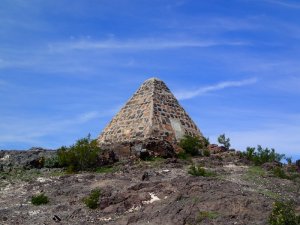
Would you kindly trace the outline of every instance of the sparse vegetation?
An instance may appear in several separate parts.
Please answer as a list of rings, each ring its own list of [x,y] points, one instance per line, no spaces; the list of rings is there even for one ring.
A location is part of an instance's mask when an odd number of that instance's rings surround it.
[[[112,173],[117,171],[118,169],[117,167],[109,166],[102,166],[104,167],[100,167],[95,170],[96,173]]]
[[[256,166],[257,165],[261,165],[267,162],[279,162],[283,159],[285,155],[276,153],[275,149],[271,148],[273,149],[265,148],[265,149],[260,146],[262,145],[258,145],[257,149],[253,147],[248,147],[246,151],[245,153],[244,151],[244,156],[249,160],[254,162]]]
[[[285,168],[279,167],[275,167],[272,171],[274,176],[278,177],[279,178],[293,180],[295,181],[296,180],[299,178],[300,178],[300,174],[298,172],[294,171],[290,171],[288,172],[283,169]]]
[[[191,158],[191,156],[185,152],[183,151],[182,151],[178,153],[177,156],[179,159],[186,160],[190,160]]]
[[[43,193],[41,194],[32,196],[31,201],[32,204],[34,205],[38,205],[47,204],[49,201],[48,197]]]
[[[221,134],[218,138],[218,142],[224,146],[228,151],[230,147],[231,146],[230,142],[230,138],[226,138],[225,134]]]
[[[84,198],[83,200],[86,206],[90,208],[91,209],[96,209],[98,207],[99,203],[99,198],[101,194],[101,190],[99,189],[95,189],[93,190],[92,190],[88,197]]]
[[[207,170],[199,165],[198,166],[192,165],[191,165],[188,171],[188,173],[194,176],[202,176],[206,177],[215,176],[215,173],[212,172]]]
[[[69,172],[77,171],[82,170],[88,170],[93,168],[97,166],[98,160],[98,156],[101,150],[98,146],[97,141],[90,138],[90,134],[85,138],[83,138],[77,141],[75,144],[68,147],[64,146],[57,150],[59,165],[60,165],[64,167],[67,167]]]
[[[11,172],[0,172],[0,176],[3,177],[5,177],[5,180],[12,181],[25,181],[27,182],[35,180],[35,179],[41,175],[41,171],[38,169],[24,170],[26,169],[20,168],[14,168],[16,169],[9,171]]]
[[[266,175],[266,171],[262,168],[258,166],[253,166],[249,168],[247,172],[247,174],[249,174],[251,176],[258,176],[262,177]]]
[[[244,179],[249,182],[252,182],[258,184],[263,185],[265,184],[265,180],[264,177],[265,177],[267,173],[262,167],[258,166],[252,166],[248,168],[247,172],[243,175],[243,179]]]
[[[219,214],[217,212],[207,211],[200,211],[197,218],[197,221],[200,222],[204,221],[206,219],[211,220],[215,219],[219,217]]]
[[[275,167],[272,171],[274,176],[279,177],[277,178],[288,179],[290,178],[285,172],[283,169],[284,168],[279,167]]]
[[[273,208],[272,212],[269,217],[269,219],[268,221],[270,225],[299,225],[300,223],[300,216],[297,216],[295,213],[295,209],[294,205],[290,202],[286,202],[276,201],[273,206]]]

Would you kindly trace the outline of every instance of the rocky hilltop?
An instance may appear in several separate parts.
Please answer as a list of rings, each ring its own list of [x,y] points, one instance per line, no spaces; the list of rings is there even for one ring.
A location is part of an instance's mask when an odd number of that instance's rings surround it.
[[[165,159],[157,157],[147,161],[130,159],[120,161],[110,166],[103,167],[94,172],[84,172],[68,174],[61,168],[48,168],[38,162],[52,155],[56,152],[39,149],[34,149],[30,151],[0,151],[0,224],[31,224],[85,224],[156,225],[160,224],[169,225],[219,224],[258,225],[266,224],[274,203],[275,199],[292,200],[296,203],[296,212],[300,213],[299,181],[279,178],[269,171],[271,164],[260,167],[254,166],[238,153],[229,151],[218,153],[205,157],[195,157],[184,160],[176,158]],[[90,209],[85,205],[83,200],[95,189],[100,190],[100,197],[96,209]],[[188,173],[192,164],[201,166],[211,172],[214,176],[194,176]],[[31,203],[32,196],[43,192],[50,199],[48,204],[36,206]]]

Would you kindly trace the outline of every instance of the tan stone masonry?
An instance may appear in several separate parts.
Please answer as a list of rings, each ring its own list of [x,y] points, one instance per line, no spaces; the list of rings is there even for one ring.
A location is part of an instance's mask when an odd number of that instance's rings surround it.
[[[202,135],[196,125],[181,106],[164,82],[156,78],[152,78],[145,81],[132,97],[107,126],[99,136],[98,141],[101,145],[114,145],[118,143],[133,143],[137,141],[142,141],[151,138],[159,140],[165,140],[174,145],[186,134],[202,137]]]

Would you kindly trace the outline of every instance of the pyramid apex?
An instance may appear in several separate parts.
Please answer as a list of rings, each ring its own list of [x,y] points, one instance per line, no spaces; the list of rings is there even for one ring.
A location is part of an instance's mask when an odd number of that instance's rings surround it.
[[[147,82],[159,81],[163,81],[162,80],[156,77],[152,77],[148,79],[144,82],[146,83]]]

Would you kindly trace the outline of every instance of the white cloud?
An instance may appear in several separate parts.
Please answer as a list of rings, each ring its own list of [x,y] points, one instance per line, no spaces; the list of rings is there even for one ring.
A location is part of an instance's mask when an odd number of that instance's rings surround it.
[[[249,44],[244,42],[238,41],[229,41],[207,40],[193,40],[189,39],[183,40],[159,39],[141,39],[121,41],[117,40],[104,40],[98,41],[86,39],[86,40],[73,41],[69,42],[53,44],[48,45],[51,52],[61,51],[76,50],[95,50],[99,49],[106,50],[104,49],[111,50],[158,50],[179,48],[194,47],[200,47],[198,48],[208,47],[228,45],[231,46],[247,45]]]
[[[191,99],[192,98],[203,95],[207,93],[224,89],[234,87],[239,87],[253,84],[257,82],[257,79],[255,78],[250,78],[252,79],[248,79],[237,81],[230,81],[222,82],[217,84],[199,88],[193,91],[184,91],[176,92],[175,95],[179,100]]]

